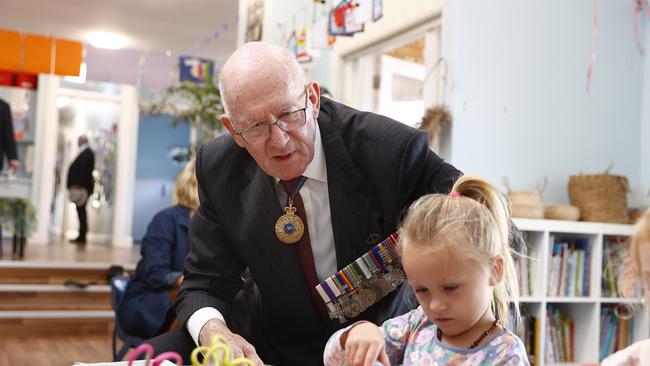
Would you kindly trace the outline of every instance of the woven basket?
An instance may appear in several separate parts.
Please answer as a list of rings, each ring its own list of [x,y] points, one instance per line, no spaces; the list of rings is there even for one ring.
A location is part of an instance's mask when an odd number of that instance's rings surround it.
[[[504,177],[503,180],[503,184],[507,189],[507,193],[511,208],[511,213],[512,217],[525,218],[540,219],[544,217],[543,192],[547,184],[547,178],[542,176],[535,191],[512,191],[508,178]]]
[[[576,206],[568,205],[547,205],[544,209],[544,218],[552,220],[559,220],[578,221],[580,218],[580,210]]]
[[[627,178],[622,176],[606,174],[598,174],[596,175],[578,175],[570,177],[568,186],[571,204],[578,207],[581,213],[580,220],[585,221],[617,223],[628,223],[627,199],[626,195],[629,189]]]

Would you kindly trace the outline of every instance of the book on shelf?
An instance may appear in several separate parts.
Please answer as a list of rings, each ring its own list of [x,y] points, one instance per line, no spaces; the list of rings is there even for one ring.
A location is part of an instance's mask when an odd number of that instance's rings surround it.
[[[575,344],[575,338],[574,323],[572,319],[563,315],[558,307],[553,305],[549,304],[547,310],[547,331],[546,350],[545,354],[547,362],[572,362],[575,358],[574,350]]]
[[[608,305],[601,308],[600,321],[600,351],[599,358],[601,361],[608,356],[613,353],[627,347],[633,343],[633,318],[629,316],[628,310],[622,305]],[[625,313],[625,317],[620,315]]]
[[[589,296],[590,291],[589,284],[590,264],[592,248],[587,238],[566,238],[555,241],[555,237],[551,236],[551,251],[548,265],[549,271],[547,289],[547,296],[568,297],[574,297]]]

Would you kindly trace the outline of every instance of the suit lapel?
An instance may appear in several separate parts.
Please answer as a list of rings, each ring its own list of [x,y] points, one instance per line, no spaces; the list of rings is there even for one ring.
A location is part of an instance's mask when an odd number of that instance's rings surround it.
[[[363,176],[351,159],[331,116],[322,109],[318,121],[326,160],[331,216],[336,251],[337,269],[342,268],[358,257],[358,247],[366,242],[366,236],[368,232],[368,225],[372,204],[372,200],[357,191],[362,182]]]

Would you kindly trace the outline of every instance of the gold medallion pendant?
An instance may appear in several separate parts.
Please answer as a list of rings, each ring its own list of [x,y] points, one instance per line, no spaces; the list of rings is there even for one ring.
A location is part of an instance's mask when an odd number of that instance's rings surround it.
[[[297,242],[302,238],[304,231],[304,225],[302,219],[294,213],[298,210],[293,205],[293,200],[289,199],[288,207],[284,207],[285,214],[281,215],[276,222],[275,227],[275,233],[279,240],[286,244],[293,244]]]

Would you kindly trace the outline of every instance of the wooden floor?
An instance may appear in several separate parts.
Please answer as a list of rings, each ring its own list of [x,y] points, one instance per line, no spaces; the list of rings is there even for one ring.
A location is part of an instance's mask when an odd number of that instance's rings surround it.
[[[5,239],[3,242],[3,252],[0,260],[16,260],[34,262],[63,263],[102,263],[119,264],[128,267],[134,268],[140,258],[139,246],[128,248],[116,247],[105,244],[88,243],[84,245],[79,245],[61,241],[56,241],[46,245],[35,245],[27,243],[24,258],[20,259],[12,256],[11,240]]]
[[[106,362],[112,360],[111,335],[59,336],[32,336],[12,337],[0,336],[0,365],[5,366],[69,366],[76,362]]]

